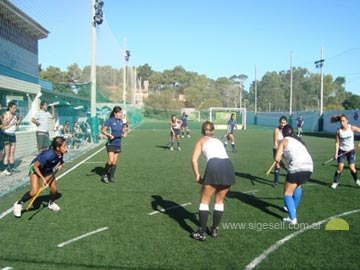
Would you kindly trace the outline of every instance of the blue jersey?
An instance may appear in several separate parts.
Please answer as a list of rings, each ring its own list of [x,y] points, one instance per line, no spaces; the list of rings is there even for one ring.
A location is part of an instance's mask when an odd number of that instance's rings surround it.
[[[48,148],[40,153],[31,163],[30,165],[33,165],[37,160],[40,164],[39,168],[41,173],[45,176],[50,174],[53,173],[54,169],[57,165],[62,164],[64,163],[63,158],[63,154],[57,154],[55,150],[51,148]]]
[[[236,125],[236,123],[234,119],[230,119],[227,124],[229,127],[230,125],[230,130],[227,132],[232,133],[234,132],[234,129]]]
[[[109,141],[108,144],[108,145],[121,146],[121,139],[124,125],[122,119],[117,119],[114,117],[110,117],[104,124],[104,126],[106,126],[110,128],[111,129],[110,134],[115,137],[114,139]]]
[[[182,119],[182,125],[180,126],[184,127],[188,126],[187,121],[187,117],[184,115],[183,114],[180,118],[181,121]]]

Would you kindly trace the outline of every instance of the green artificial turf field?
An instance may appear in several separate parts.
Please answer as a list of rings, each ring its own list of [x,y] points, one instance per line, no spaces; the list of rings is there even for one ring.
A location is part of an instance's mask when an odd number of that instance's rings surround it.
[[[72,162],[66,164],[63,171],[58,174],[58,187],[62,196],[56,201],[63,209],[57,213],[49,211],[45,205],[48,198],[48,190],[44,191],[35,202],[34,207],[17,220],[11,213],[0,219],[0,269],[65,269],[69,270],[96,269],[272,269],[358,269],[358,255],[360,251],[360,208],[359,199],[360,189],[356,187],[347,168],[342,173],[339,187],[335,190],[329,189],[337,162],[322,166],[322,162],[332,157],[334,149],[334,139],[303,136],[313,158],[315,166],[312,180],[303,186],[303,196],[297,211],[299,225],[295,227],[282,223],[281,218],[288,216],[283,210],[282,192],[285,172],[281,171],[280,186],[273,188],[273,173],[265,177],[265,172],[272,163],[272,130],[254,130],[236,131],[236,145],[238,153],[228,153],[235,167],[237,183],[231,188],[225,203],[225,210],[217,239],[209,238],[201,243],[190,238],[190,232],[197,229],[200,185],[195,182],[191,167],[191,157],[193,145],[200,136],[199,125],[191,127],[191,138],[184,138],[181,142],[182,151],[170,151],[166,146],[169,138],[168,123],[146,123],[132,131],[123,141],[122,152],[119,157],[115,184],[100,183],[100,176],[107,156],[103,146]],[[0,213],[6,211],[27,191],[28,187],[0,200]],[[329,218],[338,216],[349,225],[349,230],[324,230]],[[207,225],[211,225],[213,204]],[[205,161],[201,157],[200,168],[204,169]],[[225,131],[218,131],[219,138]]]

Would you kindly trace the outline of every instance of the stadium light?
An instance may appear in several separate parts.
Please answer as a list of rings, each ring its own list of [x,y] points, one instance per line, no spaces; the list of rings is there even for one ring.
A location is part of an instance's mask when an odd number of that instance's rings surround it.
[[[323,46],[321,49],[321,59],[317,61],[314,62],[316,68],[320,68],[321,70],[321,78],[320,95],[320,117],[323,113],[323,72],[324,60],[325,62],[323,55]]]
[[[129,59],[131,55],[129,50],[126,50],[125,55],[125,61],[129,61]]]
[[[103,21],[103,12],[102,8],[104,4],[105,3],[101,0],[95,0],[94,8],[95,10],[95,14],[93,18],[94,24],[100,25]]]

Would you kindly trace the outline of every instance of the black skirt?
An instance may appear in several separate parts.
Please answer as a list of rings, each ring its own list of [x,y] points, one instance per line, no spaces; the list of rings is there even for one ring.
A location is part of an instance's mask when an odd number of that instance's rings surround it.
[[[230,159],[225,159],[213,158],[208,161],[205,171],[203,179],[202,184],[215,185],[230,185],[235,184],[235,173],[233,165]]]

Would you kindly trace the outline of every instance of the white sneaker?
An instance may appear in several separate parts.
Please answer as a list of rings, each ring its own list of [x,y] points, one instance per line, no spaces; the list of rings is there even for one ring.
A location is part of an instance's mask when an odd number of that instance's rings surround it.
[[[184,135],[180,136],[183,138],[184,138]]]
[[[332,189],[336,189],[339,184],[339,183],[334,182],[331,186]]]
[[[182,148],[178,147],[178,151],[181,151],[181,149]]]
[[[190,135],[187,135],[188,138],[190,138]]]
[[[360,180],[358,178],[355,183],[357,185],[360,187]]]
[[[173,151],[175,149],[172,147],[170,147],[170,150]]]
[[[6,170],[2,171],[2,175],[9,176],[13,174],[9,171],[10,170],[5,169]]]
[[[289,223],[289,224],[293,225],[297,224],[297,218],[291,219],[289,218],[291,217],[286,217],[288,218],[283,218],[283,222]]]
[[[286,206],[283,207],[283,208],[285,212],[288,212],[288,210]]]
[[[56,203],[52,202],[53,203],[49,203],[48,206],[49,209],[55,212],[59,211],[61,209]]]
[[[20,218],[22,213],[22,204],[20,204],[17,202],[15,202],[13,206],[13,213],[15,217]]]

